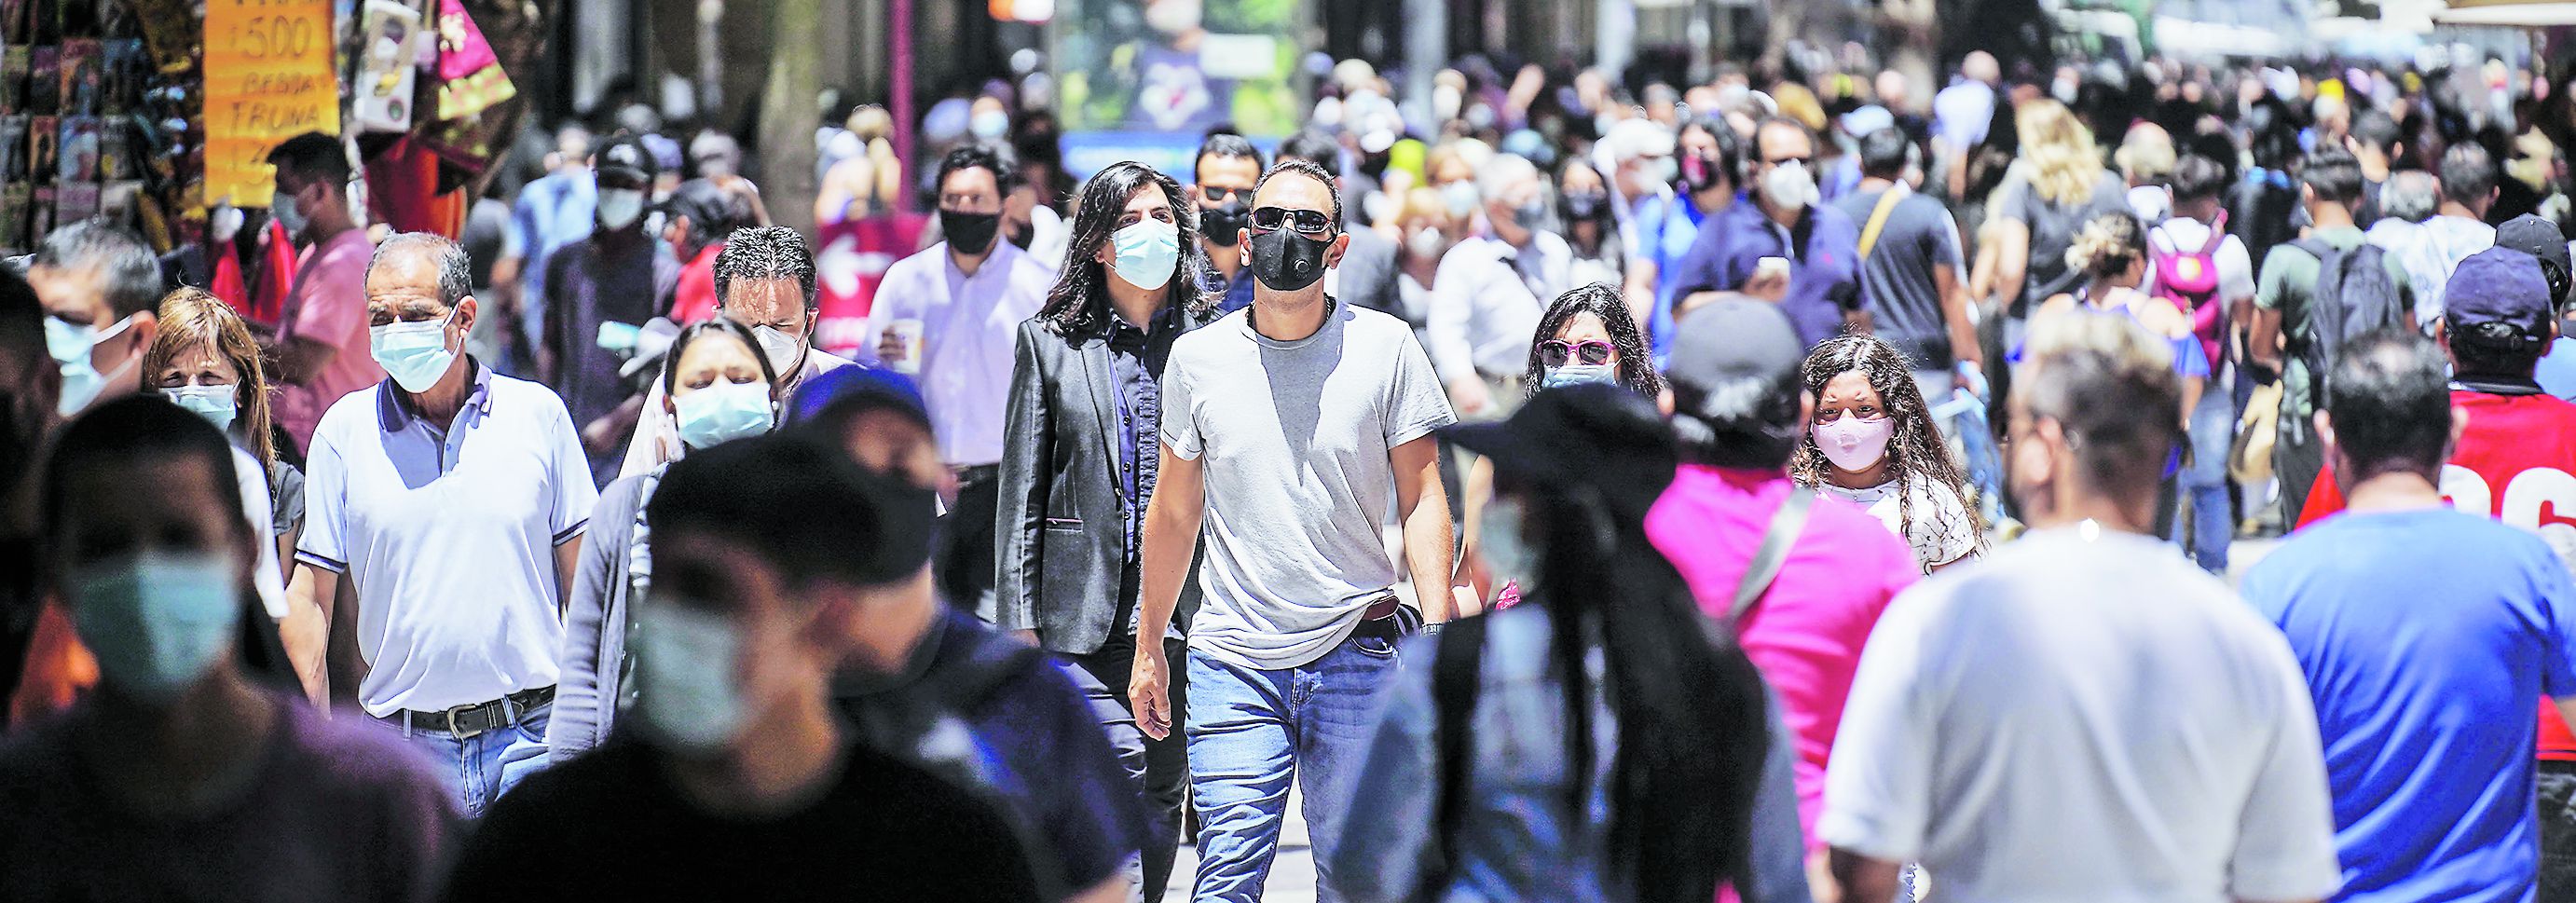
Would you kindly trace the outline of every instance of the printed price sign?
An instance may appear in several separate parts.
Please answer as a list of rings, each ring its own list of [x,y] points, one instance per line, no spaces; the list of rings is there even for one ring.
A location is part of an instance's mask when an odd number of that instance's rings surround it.
[[[273,191],[273,170],[264,158],[279,142],[309,131],[337,136],[340,130],[340,91],[333,70],[332,0],[206,0],[204,39],[206,170],[203,201],[210,206],[227,199],[239,207],[267,207]]]

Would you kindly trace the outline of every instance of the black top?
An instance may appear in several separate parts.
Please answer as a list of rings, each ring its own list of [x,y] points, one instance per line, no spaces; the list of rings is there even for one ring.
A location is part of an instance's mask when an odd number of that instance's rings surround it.
[[[853,747],[838,785],[802,811],[766,819],[738,819],[707,814],[684,800],[665,772],[657,750],[641,742],[620,738],[587,756],[532,776],[492,806],[454,868],[445,900],[490,901],[644,899],[1035,901],[1037,897],[1028,867],[1003,816],[965,791],[879,753]]]

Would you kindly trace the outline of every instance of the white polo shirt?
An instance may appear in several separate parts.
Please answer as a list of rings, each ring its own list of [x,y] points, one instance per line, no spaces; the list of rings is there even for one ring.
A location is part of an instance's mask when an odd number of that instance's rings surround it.
[[[447,431],[422,420],[389,381],[342,398],[327,411],[315,432],[307,475],[307,516],[296,559],[347,575],[359,600],[357,640],[369,670],[360,687],[360,703],[373,716],[407,710],[434,712],[556,684],[561,639],[555,547],[581,534],[596,499],[586,456],[563,402],[539,384],[495,375],[476,364],[470,394]]]

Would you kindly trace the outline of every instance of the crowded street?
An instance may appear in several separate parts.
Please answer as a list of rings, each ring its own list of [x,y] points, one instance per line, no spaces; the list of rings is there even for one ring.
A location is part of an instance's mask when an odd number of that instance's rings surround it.
[[[2576,901],[2576,43],[2576,3],[2547,0],[1854,0],[1098,0],[0,0],[0,901],[661,899],[1244,902]]]

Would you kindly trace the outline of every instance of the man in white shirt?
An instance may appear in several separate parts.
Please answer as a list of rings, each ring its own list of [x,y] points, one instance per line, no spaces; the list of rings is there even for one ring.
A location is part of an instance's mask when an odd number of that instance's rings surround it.
[[[1842,901],[1891,900],[1901,863],[1919,860],[1948,897],[1962,900],[2317,901],[2335,893],[2340,875],[2318,728],[2306,683],[2284,637],[2224,585],[2150,535],[2162,469],[2175,442],[2179,391],[2167,342],[2125,318],[2062,316],[2035,320],[2010,402],[2011,486],[2034,532],[1983,561],[1942,573],[1898,597],[1878,623],[1862,657],[1829,766],[1819,826]]]
[[[801,233],[785,226],[736,229],[727,239],[715,262],[713,278],[720,314],[752,330],[778,379],[780,400],[792,399],[805,381],[821,373],[850,366],[853,362],[812,347],[818,311],[817,277],[814,256]],[[643,474],[680,457],[684,451],[674,414],[664,405],[662,382],[655,379],[648,388],[640,418],[619,476]]]
[[[1978,50],[1969,53],[1962,61],[1960,74],[1934,96],[1934,148],[1937,164],[1945,170],[1948,195],[1954,198],[1965,195],[1967,154],[1985,140],[1994,114],[2001,74],[1997,60],[1989,52]]]
[[[1476,182],[1483,203],[1484,230],[1457,243],[1443,257],[1436,273],[1426,333],[1428,352],[1459,416],[1500,417],[1516,404],[1519,396],[1518,377],[1526,371],[1535,329],[1547,306],[1569,288],[1572,248],[1548,227],[1546,188],[1536,166],[1520,156],[1504,154],[1480,170]]]
[[[999,505],[999,473],[1019,325],[1039,312],[1055,279],[1055,271],[1010,242],[996,237],[1005,198],[1019,178],[1006,148],[991,144],[970,144],[948,152],[938,171],[938,218],[946,240],[894,263],[886,272],[869,317],[866,348],[875,352],[868,362],[911,375],[922,387],[942,460],[958,476],[958,495],[944,532],[954,545],[943,555],[944,580],[955,604],[988,612],[995,579],[993,520]]]
[[[405,232],[379,246],[366,281],[372,353],[390,377],[333,405],[316,428],[308,465],[307,514],[289,592],[299,605],[353,599],[325,609],[354,627],[332,631],[331,676],[333,687],[426,752],[456,787],[458,808],[472,816],[542,763],[562,639],[559,612],[596,493],[578,434],[562,401],[542,385],[498,375],[460,349],[478,314],[463,248],[435,234]]]
[[[2444,290],[2460,261],[2494,245],[2495,230],[2484,218],[2497,197],[2499,172],[2491,155],[2476,143],[2462,142],[2445,151],[2439,166],[2440,205],[2435,215],[2424,221],[2421,234],[2398,255],[2414,289],[2416,323],[2429,332],[2444,310]]]

